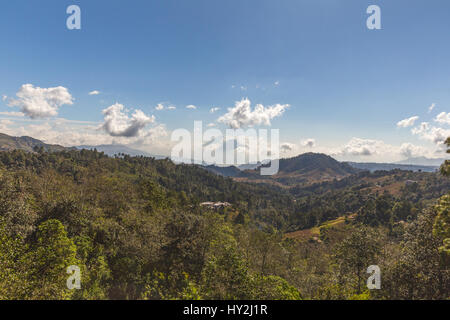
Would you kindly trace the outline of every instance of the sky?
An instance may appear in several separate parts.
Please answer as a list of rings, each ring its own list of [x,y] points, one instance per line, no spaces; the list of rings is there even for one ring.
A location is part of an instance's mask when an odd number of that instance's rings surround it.
[[[141,1],[95,0],[16,0],[2,3],[0,10],[0,132],[16,136],[28,135],[46,142],[67,146],[82,145],[123,144],[158,155],[170,155],[174,142],[170,140],[173,131],[183,128],[193,132],[194,121],[202,121],[204,130],[213,127],[223,131],[228,128],[280,129],[281,157],[289,157],[305,152],[324,152],[340,160],[390,162],[412,157],[423,156],[432,158],[445,156],[443,142],[450,133],[450,16],[450,2],[443,0],[420,1],[346,0],[149,0]],[[381,11],[381,30],[368,30],[366,22],[370,15],[366,11],[370,5],[378,5]],[[66,22],[70,15],[66,11],[70,5],[78,5],[81,11],[81,29],[68,30]]]

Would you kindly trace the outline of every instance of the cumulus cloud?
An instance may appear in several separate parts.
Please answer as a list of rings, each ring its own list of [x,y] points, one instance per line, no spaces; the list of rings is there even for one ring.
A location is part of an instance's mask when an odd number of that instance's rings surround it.
[[[103,130],[98,130],[102,122],[77,121],[60,118],[54,118],[43,120],[30,120],[25,118],[17,119],[0,120],[0,132],[13,136],[30,136],[50,144],[59,144],[67,147],[85,145],[107,145],[111,144],[116,145],[126,145],[132,148],[142,150],[152,154],[170,155],[170,151],[174,144],[169,138],[169,135],[164,124],[159,124],[148,129],[146,128],[142,130],[140,135],[136,137],[122,137],[112,136]]]
[[[275,81],[274,84],[274,86],[279,86],[280,82],[279,81]]]
[[[176,108],[176,107],[171,105],[170,107],[169,105],[167,109],[170,110],[175,110]]]
[[[188,105],[187,104],[186,109],[193,109],[194,110],[198,108],[194,105]]]
[[[101,93],[99,91],[95,90],[90,92],[89,91],[89,95],[98,95]]]
[[[265,107],[259,103],[252,111],[250,100],[246,98],[240,101],[236,102],[235,107],[229,108],[227,113],[219,118],[218,122],[226,124],[232,128],[236,129],[244,127],[251,127],[257,125],[265,125],[270,126],[273,118],[281,116],[284,112],[289,106],[288,104],[280,105],[282,104],[277,104],[273,106]]]
[[[424,133],[430,129],[430,126],[428,122],[423,122],[417,127],[412,129],[411,132],[416,135],[420,135]]]
[[[343,147],[339,153],[341,155],[364,156],[371,156],[377,154],[381,154],[388,153],[392,151],[392,146],[386,144],[380,140],[375,140],[356,138],[354,137]]]
[[[418,116],[415,116],[399,121],[397,124],[398,127],[404,127],[402,128],[410,127],[414,125],[415,121],[416,121],[420,118]]]
[[[450,125],[450,113],[442,112],[435,118],[435,121],[442,124],[446,124]]]
[[[419,127],[413,128],[411,132],[415,135],[417,135],[422,139],[427,140],[436,144],[442,144],[450,135],[450,129],[446,129],[439,127],[432,126],[427,122],[422,122]]]
[[[214,127],[217,125],[214,123],[210,123],[206,126],[209,127]]]
[[[164,105],[160,103],[154,108],[158,111],[164,110]]]
[[[61,86],[50,88],[45,88],[35,87],[31,84],[24,84],[16,94],[17,99],[10,99],[8,106],[19,107],[25,115],[33,119],[50,117],[58,115],[58,109],[63,105],[73,105],[73,98],[67,89]]]
[[[287,143],[283,143],[280,145],[280,149],[282,153],[285,153],[291,151],[295,148],[295,145],[291,143],[289,143],[285,142]]]
[[[109,135],[117,137],[135,137],[139,136],[142,130],[147,125],[155,121],[155,117],[153,116],[150,117],[146,115],[140,110],[135,110],[130,118],[127,112],[122,104],[117,103],[103,110],[104,120],[102,127]]]
[[[139,138],[132,142],[135,145],[145,146],[146,145],[151,145],[156,141],[160,140],[160,138],[169,136],[168,135],[168,133],[164,124],[161,124],[144,131],[143,131],[141,136]]]
[[[6,101],[8,97],[6,95],[2,95],[2,101]]]
[[[315,139],[309,138],[310,139],[303,140],[301,141],[301,145],[305,147],[313,148],[314,147],[316,143]]]
[[[432,111],[435,107],[436,106],[435,103],[433,103],[428,107],[428,111],[429,113],[432,112]]]
[[[422,147],[414,145],[410,143],[403,143],[400,148],[400,154],[405,157],[408,158],[421,156],[425,154],[426,154],[426,149]]]
[[[210,109],[210,113],[214,113],[220,110],[220,108],[218,107],[214,107]]]

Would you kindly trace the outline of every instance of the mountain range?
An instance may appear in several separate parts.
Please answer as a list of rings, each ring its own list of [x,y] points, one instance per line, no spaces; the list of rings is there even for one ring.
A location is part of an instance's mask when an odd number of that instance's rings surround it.
[[[239,166],[230,166],[202,165],[203,168],[215,174],[233,178],[237,180],[249,182],[264,182],[284,185],[303,184],[307,184],[319,181],[326,181],[343,178],[361,171],[374,171],[381,170],[388,171],[396,169],[411,171],[433,172],[437,170],[441,164],[446,159],[429,159],[424,157],[412,158],[394,163],[372,163],[340,162],[329,156],[324,154],[310,153],[305,153],[292,158],[282,159],[279,160],[279,170],[277,174],[272,176],[260,176],[260,167],[269,165],[260,163],[252,164],[246,164]],[[28,136],[18,137],[13,137],[0,132],[0,151],[9,151],[17,149],[23,150],[29,152],[35,152],[39,148],[43,148],[44,151],[53,152],[71,149],[81,149],[96,150],[110,156],[121,154],[126,154],[132,156],[139,156],[152,157],[158,159],[164,159],[164,156],[153,155],[144,151],[131,148],[124,145],[103,145],[93,146],[85,145],[68,148],[58,145],[47,144],[41,141]]]
[[[285,185],[300,184],[307,184],[312,182],[333,180],[343,178],[361,171],[344,162],[340,162],[329,156],[324,154],[312,153],[306,153],[295,157],[279,160],[279,169],[278,173],[272,176],[264,176],[260,175],[260,168],[264,166],[269,166],[269,164],[263,164],[253,169],[247,170],[242,170],[238,167],[233,166],[227,167],[222,167],[211,165],[203,167],[209,171],[221,175],[235,178],[237,180],[249,182],[261,182]]]
[[[406,171],[417,171],[430,172],[434,172],[439,169],[440,165],[413,165],[409,164],[387,163],[368,163],[346,162],[351,166],[358,169],[372,171],[370,172],[379,171],[388,171],[398,169]],[[441,163],[445,162],[443,158]]]
[[[55,145],[47,144],[39,140],[26,136],[18,137],[14,137],[1,133],[0,134],[0,151],[10,151],[20,149],[18,150],[23,150],[29,152],[35,152],[37,149],[43,147],[44,151],[51,152],[61,151],[67,149],[64,147],[59,145]]]
[[[423,166],[439,166],[447,159],[441,158],[432,158],[434,159],[423,157],[414,157],[412,158],[408,158],[408,159],[396,162],[396,164],[414,165]]]

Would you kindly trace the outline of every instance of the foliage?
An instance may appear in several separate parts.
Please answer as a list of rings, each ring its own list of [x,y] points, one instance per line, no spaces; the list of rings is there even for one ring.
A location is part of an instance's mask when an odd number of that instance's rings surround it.
[[[170,161],[123,155],[112,158],[95,151],[66,151],[50,153],[41,149],[34,153],[20,151],[0,152],[0,299],[310,299],[448,299],[448,196],[449,180],[432,173],[392,172],[358,173],[344,179],[285,189],[274,186],[238,182],[212,174],[196,166],[174,164]],[[368,293],[364,286],[367,275],[364,271],[373,263],[382,269],[382,290]],[[69,290],[66,285],[67,266],[77,265],[81,271],[81,289]],[[286,237],[285,231],[313,228],[318,232],[303,241]],[[226,201],[232,203],[230,208],[214,210],[198,205],[205,201]],[[395,192],[373,191],[379,188],[374,181],[385,187],[396,186]],[[413,186],[405,186],[405,180],[419,181]]]

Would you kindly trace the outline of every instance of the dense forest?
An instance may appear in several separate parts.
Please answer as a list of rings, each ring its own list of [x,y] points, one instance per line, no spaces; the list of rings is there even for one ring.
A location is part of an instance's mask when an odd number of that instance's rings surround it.
[[[31,152],[19,151],[0,152],[0,299],[446,299],[450,297],[450,223],[449,162],[444,163],[440,173],[395,171],[360,172],[339,180],[322,182],[306,186],[285,188],[271,185],[238,182],[211,173],[195,165],[176,165],[169,160],[119,155],[113,158],[93,150],[47,152],[41,147]],[[381,290],[367,290],[367,268],[371,265],[378,265],[381,271]],[[81,288],[71,290],[67,288],[68,266],[78,266],[81,271]],[[318,237],[290,238],[289,232],[306,230],[317,229]],[[232,206],[213,209],[199,205],[207,201],[227,201]],[[341,217],[342,223],[325,223]]]

